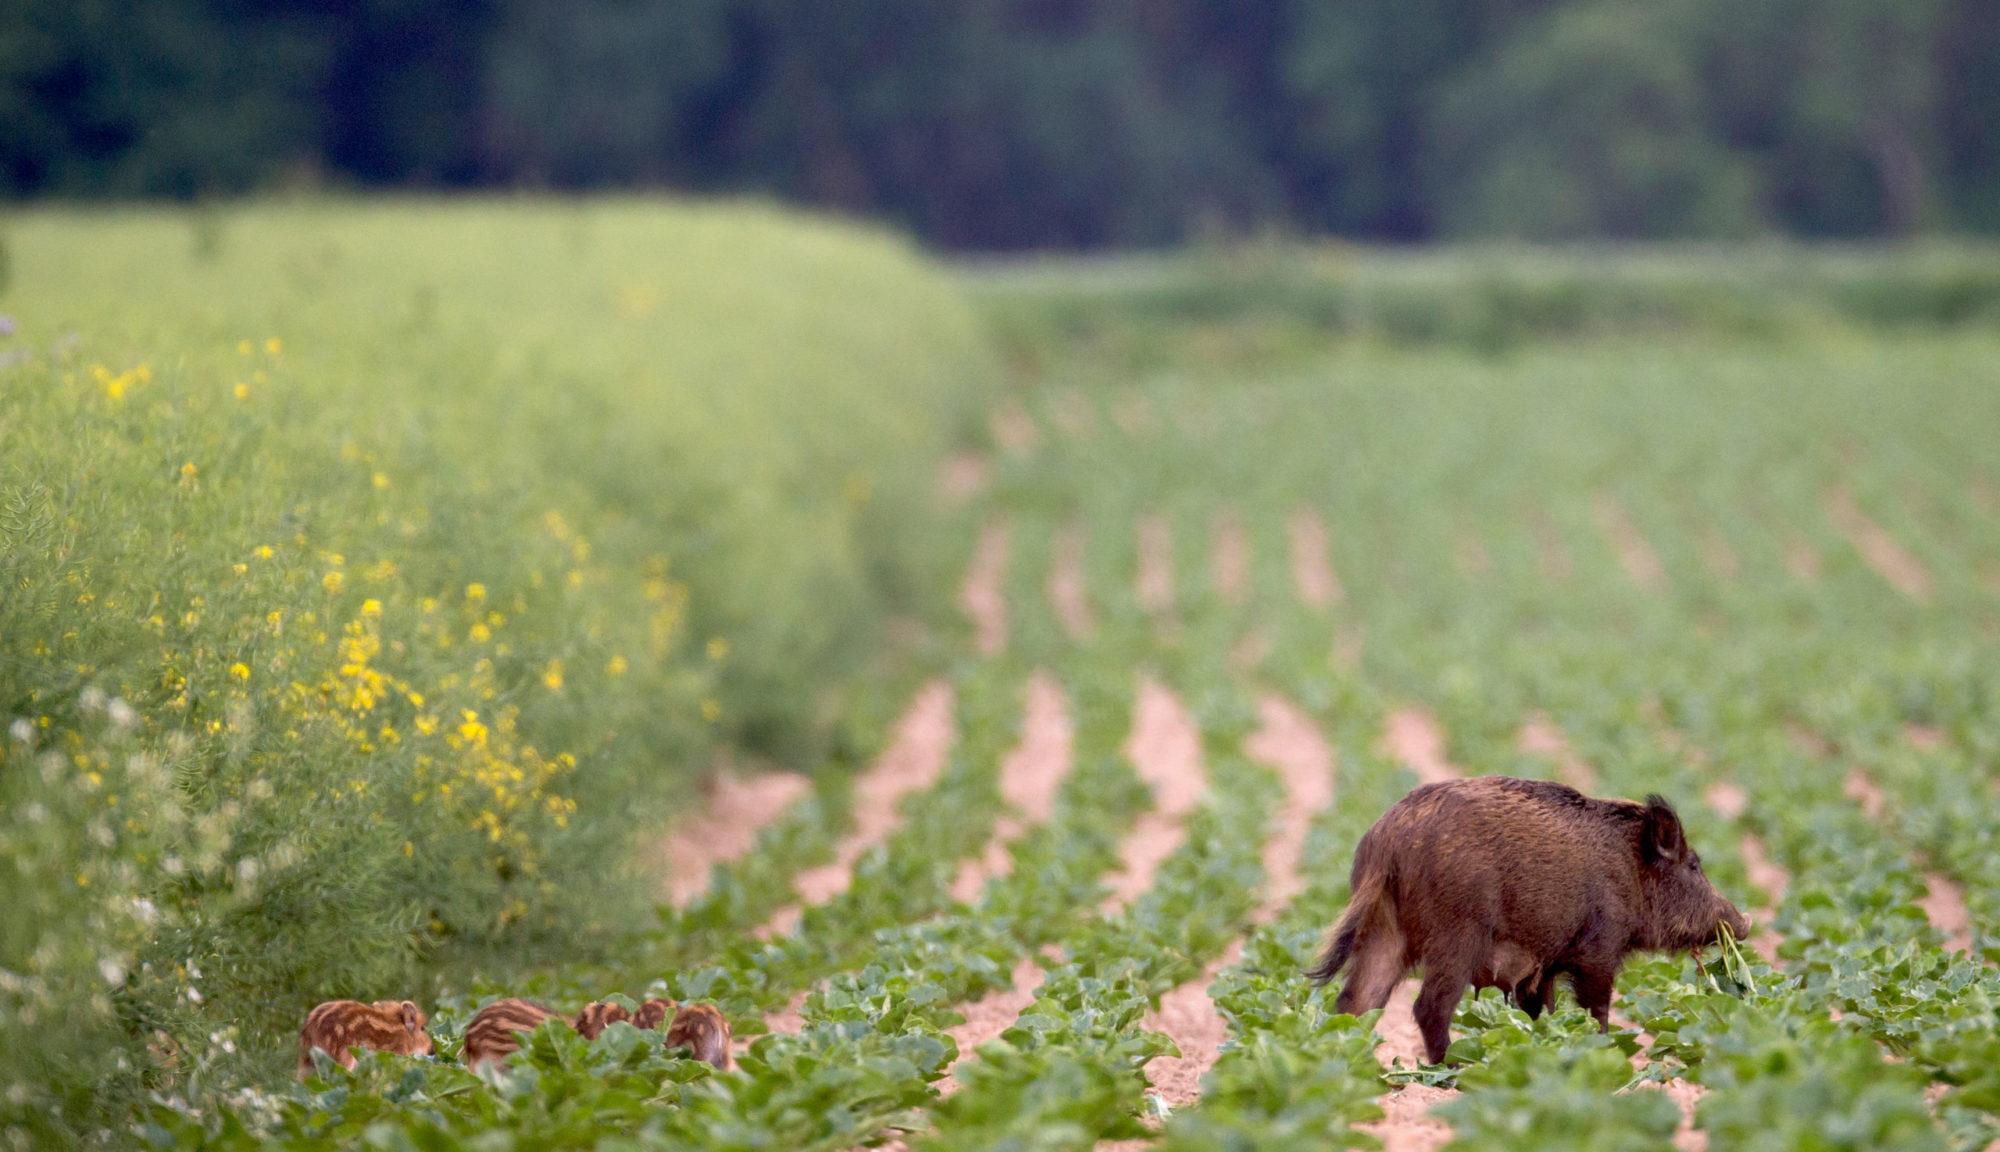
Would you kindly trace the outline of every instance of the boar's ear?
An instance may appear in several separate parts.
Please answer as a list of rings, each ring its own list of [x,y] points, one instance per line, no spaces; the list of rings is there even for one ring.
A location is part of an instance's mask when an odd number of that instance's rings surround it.
[[[1657,793],[1647,797],[1642,826],[1642,850],[1648,862],[1659,860],[1670,864],[1677,863],[1686,854],[1687,848],[1683,827],[1677,815],[1669,803]]]
[[[424,1015],[413,1001],[404,1000],[399,1006],[400,1019],[407,1031],[414,1035],[422,1030],[424,1022]]]

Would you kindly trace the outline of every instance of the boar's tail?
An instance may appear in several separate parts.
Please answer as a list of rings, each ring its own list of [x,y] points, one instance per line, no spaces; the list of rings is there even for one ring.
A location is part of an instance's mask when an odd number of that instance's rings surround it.
[[[1345,911],[1330,934],[1326,948],[1317,965],[1307,971],[1307,975],[1317,983],[1324,984],[1331,980],[1346,966],[1354,951],[1360,934],[1376,917],[1379,906],[1387,899],[1385,877],[1379,869],[1364,877],[1356,886]]]

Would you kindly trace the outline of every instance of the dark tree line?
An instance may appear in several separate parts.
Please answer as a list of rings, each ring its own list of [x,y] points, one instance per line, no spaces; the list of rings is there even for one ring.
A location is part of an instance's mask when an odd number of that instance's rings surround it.
[[[1134,245],[1267,228],[1400,240],[1469,235],[1574,238],[1727,237],[1773,231],[1813,236],[1881,236],[1940,229],[2000,230],[2000,4],[1992,0],[882,0],[10,0],[0,6],[0,190],[13,194],[195,197],[285,186],[747,189],[898,221],[938,244],[969,248]]]

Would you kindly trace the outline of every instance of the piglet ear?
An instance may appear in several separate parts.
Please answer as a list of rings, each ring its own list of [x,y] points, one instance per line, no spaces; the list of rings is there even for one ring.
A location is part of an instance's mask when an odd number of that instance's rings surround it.
[[[413,1001],[404,1000],[399,1006],[399,1013],[401,1021],[406,1030],[413,1035],[418,1033],[422,1030],[424,1022],[424,1015]]]
[[[1649,862],[1657,860],[1671,864],[1677,863],[1685,856],[1687,849],[1685,834],[1680,819],[1669,803],[1657,793],[1647,797],[1642,827],[1642,850]]]

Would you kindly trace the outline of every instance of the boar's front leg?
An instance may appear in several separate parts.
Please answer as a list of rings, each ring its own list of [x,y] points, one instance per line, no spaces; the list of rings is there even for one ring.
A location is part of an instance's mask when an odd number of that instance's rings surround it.
[[[1572,980],[1579,1006],[1590,1012],[1600,1025],[1600,1032],[1608,1032],[1609,1025],[1608,1014],[1614,988],[1617,965],[1613,963],[1608,965],[1600,964],[1578,968],[1573,974]]]

